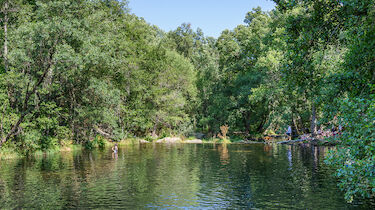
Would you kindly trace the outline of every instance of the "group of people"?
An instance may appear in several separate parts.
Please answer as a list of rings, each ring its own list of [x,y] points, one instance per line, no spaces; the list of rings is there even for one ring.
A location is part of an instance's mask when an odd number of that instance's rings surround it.
[[[338,126],[331,126],[333,127],[329,130],[324,130],[324,128],[320,128],[317,132],[317,134],[315,137],[315,138],[322,139],[328,137],[334,137],[338,135],[341,135],[343,131],[343,127],[340,125]],[[288,126],[286,133],[288,140],[291,140],[292,134],[292,130],[291,126]],[[312,138],[311,134],[304,134],[300,136],[301,141],[302,140],[307,140]]]
[[[338,135],[341,135],[343,131],[343,129],[341,125],[340,125],[337,127],[333,126],[330,130],[319,129],[317,133],[317,135],[324,138],[327,137],[334,137]]]

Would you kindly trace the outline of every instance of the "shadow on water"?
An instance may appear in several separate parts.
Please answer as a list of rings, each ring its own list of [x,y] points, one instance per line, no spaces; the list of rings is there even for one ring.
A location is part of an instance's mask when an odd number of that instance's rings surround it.
[[[232,145],[220,144],[143,144],[131,146],[120,147],[116,155],[110,149],[89,151],[69,152],[43,156],[32,159],[25,159],[5,161],[0,161],[0,207],[5,209],[12,208],[41,208],[45,209],[78,208],[196,208],[264,208],[344,209],[368,209],[374,207],[374,203],[357,201],[353,204],[346,204],[343,198],[343,193],[336,188],[337,181],[332,175],[333,169],[324,164],[323,159],[330,148],[305,145],[287,146],[271,144]]]

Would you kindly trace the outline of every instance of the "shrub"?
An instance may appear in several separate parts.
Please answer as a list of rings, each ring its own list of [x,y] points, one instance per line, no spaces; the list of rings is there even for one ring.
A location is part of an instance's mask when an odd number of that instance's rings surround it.
[[[220,125],[221,135],[219,132],[218,137],[224,140],[228,139],[227,137],[228,129],[229,131],[229,126],[227,125],[222,125],[221,127]]]
[[[345,199],[350,203],[356,196],[367,198],[375,195],[375,101],[373,96],[372,100],[356,99],[346,99],[341,102],[340,107],[339,123],[343,126],[344,130],[341,136],[338,137],[340,144],[337,148],[337,150],[332,150],[326,160],[326,163],[337,166],[336,176],[340,179],[339,186],[341,189],[345,191]]]

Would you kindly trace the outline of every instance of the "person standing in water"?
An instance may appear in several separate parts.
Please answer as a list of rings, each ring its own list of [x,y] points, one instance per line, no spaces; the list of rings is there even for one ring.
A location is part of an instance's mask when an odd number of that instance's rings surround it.
[[[112,148],[113,153],[112,154],[112,158],[117,160],[118,156],[118,146],[116,142],[115,144]]]
[[[291,140],[292,130],[291,126],[289,125],[286,133],[288,137],[288,140]]]
[[[118,151],[118,146],[116,142],[113,148],[112,146],[112,151],[115,153],[119,152]]]

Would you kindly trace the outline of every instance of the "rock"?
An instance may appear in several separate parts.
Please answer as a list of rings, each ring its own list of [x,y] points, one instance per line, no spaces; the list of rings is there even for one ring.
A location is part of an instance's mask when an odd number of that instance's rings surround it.
[[[143,144],[141,143],[150,143],[150,142],[143,139],[140,139],[139,142],[139,143]]]
[[[203,141],[199,139],[194,139],[192,140],[187,140],[183,142],[185,143],[203,143]]]
[[[237,142],[233,142],[235,143],[244,144],[255,144],[266,143],[264,142],[255,141],[251,140],[241,140]]]
[[[196,133],[192,134],[198,139],[201,139],[205,137],[205,134],[201,133]]]
[[[181,141],[181,138],[177,137],[165,137],[165,138],[157,140],[156,143],[181,143],[182,139]]]

